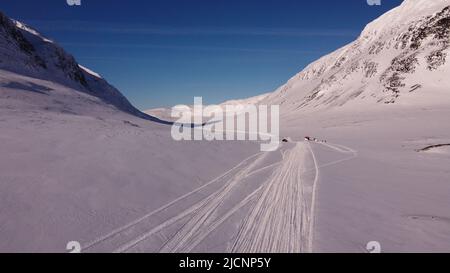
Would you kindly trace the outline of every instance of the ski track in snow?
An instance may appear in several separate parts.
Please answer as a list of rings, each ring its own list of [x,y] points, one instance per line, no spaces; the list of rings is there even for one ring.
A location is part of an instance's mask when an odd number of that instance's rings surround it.
[[[114,251],[119,253],[128,251],[151,236],[156,233],[189,215],[194,212],[194,214],[178,233],[167,243],[165,248],[160,251],[164,252],[171,245],[177,247],[185,242],[191,237],[193,232],[200,229],[205,221],[209,220],[209,217],[214,213],[216,209],[240,181],[248,176],[253,169],[260,161],[264,159],[267,153],[262,153],[248,166],[240,170],[220,189],[203,200],[163,223],[149,231],[141,235],[137,238],[126,244]]]
[[[261,191],[262,186],[256,190],[249,195],[229,211],[220,218],[219,219],[208,224],[205,221],[205,227],[197,228],[195,232],[191,232],[190,238],[187,237],[183,238],[184,240],[190,242],[183,245],[178,239],[181,237],[174,238],[178,241],[177,247],[173,247],[173,240],[170,240],[164,244],[160,251],[164,253],[170,252],[174,253],[179,252],[190,252],[197,246],[213,231],[223,223],[230,217],[240,209],[248,204],[255,199],[256,195]],[[183,227],[179,232],[183,231],[187,227]]]
[[[265,184],[264,189],[250,213],[244,221],[229,252],[248,253],[259,253],[263,252],[274,253],[284,253],[313,252],[314,228],[316,215],[315,211],[317,196],[320,168],[338,164],[356,157],[357,151],[342,145],[322,143],[317,143],[340,153],[353,155],[340,160],[319,165],[310,142],[305,143],[298,142],[292,150],[288,151],[280,167],[276,169],[269,181]],[[308,152],[311,156],[314,164],[314,181],[306,181],[302,174],[307,171],[304,165]]]
[[[228,175],[243,165],[250,160],[262,154],[258,153],[247,158],[231,169],[207,183],[198,188],[183,195],[174,200],[167,204],[159,208],[124,226],[114,230],[107,234],[98,238],[91,242],[83,245],[83,250],[88,250],[105,241],[130,229],[146,220],[152,216],[170,207],[207,187],[213,184],[220,182],[222,178],[226,177]]]
[[[230,251],[244,253],[259,253],[263,252],[278,253],[284,253],[307,252],[310,239],[310,229],[311,216],[308,211],[311,206],[305,197],[306,193],[302,177],[302,170],[304,170],[304,166],[306,151],[306,146],[302,143],[297,143],[295,147],[287,153],[280,167],[279,166],[265,185],[263,190],[256,203],[242,225],[239,231],[236,239]]]
[[[308,240],[307,251],[312,254],[313,250],[314,233],[315,225],[314,227],[316,215],[315,213],[316,201],[317,191],[319,179],[319,166],[315,155],[310,144],[308,142],[308,148],[312,156],[315,170],[315,176],[314,181],[312,186],[311,201],[310,222],[308,236]]]
[[[327,143],[317,143],[337,152],[352,155],[346,158],[321,165],[317,163],[316,157],[309,142],[295,142],[294,147],[284,152],[282,161],[258,168],[258,164],[264,161],[268,153],[258,153],[247,158],[231,169],[202,186],[186,194],[128,224],[100,237],[84,246],[84,250],[93,249],[97,246],[128,233],[133,234],[133,229],[141,224],[145,228],[145,221],[159,213],[197,193],[211,185],[225,181],[218,190],[181,212],[143,233],[134,234],[133,239],[119,245],[114,252],[119,253],[131,251],[147,241],[151,236],[156,235],[183,219],[188,220],[159,248],[159,252],[170,253],[186,253],[191,252],[200,244],[215,230],[238,211],[250,204],[250,210],[241,223],[228,251],[232,252],[255,253],[267,252],[274,253],[286,253],[313,252],[313,247],[316,199],[320,168],[341,163],[357,156],[357,152],[352,149],[342,145]],[[271,167],[274,171],[268,179],[230,208],[220,214],[218,212],[230,196],[239,191],[238,186],[245,179]],[[307,156],[311,156],[314,164],[314,170],[307,170],[305,164]],[[308,171],[315,171],[313,181],[305,181],[303,174]]]

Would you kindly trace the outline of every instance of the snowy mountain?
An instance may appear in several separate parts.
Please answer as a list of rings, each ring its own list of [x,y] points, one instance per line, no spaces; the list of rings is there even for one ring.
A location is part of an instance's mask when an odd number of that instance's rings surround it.
[[[244,109],[248,105],[253,105],[258,104],[262,101],[269,96],[270,93],[260,95],[244,99],[229,100],[219,104],[225,112],[227,105],[231,106],[235,106],[239,111],[239,108]],[[168,121],[174,121],[177,119],[172,117],[172,108],[166,107],[168,108],[163,107],[159,108],[150,109],[143,112],[157,118]],[[193,106],[189,104],[190,111],[193,112]]]
[[[220,104],[221,105],[241,105],[256,104],[260,103],[262,101],[270,95],[270,93],[265,93],[267,94],[264,94],[248,98],[245,99],[229,100]]]
[[[341,108],[348,110],[372,108],[383,109],[389,105],[397,105],[418,107],[428,105],[450,105],[450,63],[448,59],[450,48],[450,0],[405,0],[400,6],[386,13],[366,26],[358,38],[353,42],[312,63],[282,86],[273,92],[247,99],[227,101],[220,105],[255,104],[279,105],[283,115]],[[159,108],[144,111],[148,114],[170,119],[170,108]]]
[[[328,108],[344,107],[349,109],[371,107],[380,107],[387,104],[414,106],[440,104],[450,104],[450,66],[448,58],[450,41],[450,0],[405,0],[402,5],[390,11],[368,25],[363,31],[357,40],[311,64],[265,99],[262,103],[271,104],[280,104],[283,113],[294,113],[300,111],[311,111]]]
[[[117,89],[112,86],[98,74],[78,64],[75,59],[62,48],[52,41],[46,38],[37,31],[30,27],[20,22],[10,19],[0,12],[0,70],[3,79],[0,84],[3,88],[23,86],[28,86],[37,79],[41,81],[47,81],[50,85],[57,84],[64,88],[69,88],[75,90],[71,95],[77,95],[76,92],[85,94],[100,99],[101,103],[112,106],[118,110],[143,118],[152,118],[138,111]],[[20,82],[10,82],[13,73],[18,78],[28,77],[28,80]],[[48,86],[43,89],[52,89]]]

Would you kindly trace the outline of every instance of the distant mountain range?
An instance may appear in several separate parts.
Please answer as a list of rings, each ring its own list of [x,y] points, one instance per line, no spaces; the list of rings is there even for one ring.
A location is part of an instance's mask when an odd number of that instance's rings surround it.
[[[280,105],[282,114],[320,110],[339,107],[379,107],[389,104],[415,106],[434,104],[450,103],[450,66],[448,60],[450,41],[450,0],[405,0],[402,5],[388,12],[366,26],[357,40],[343,47],[311,64],[274,92],[248,99],[229,101],[223,104],[236,104],[261,103],[271,105]],[[153,118],[136,109],[121,93],[98,74],[78,64],[74,58],[58,45],[27,25],[11,19],[0,13],[0,69],[21,75],[49,81],[63,85],[96,97],[122,111],[144,118]],[[171,110],[165,108],[146,110],[147,114],[169,119]]]

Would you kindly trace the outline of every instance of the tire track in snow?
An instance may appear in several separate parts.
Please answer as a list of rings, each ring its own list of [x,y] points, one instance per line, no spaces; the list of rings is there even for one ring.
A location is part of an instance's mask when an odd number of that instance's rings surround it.
[[[357,155],[357,151],[348,147],[341,145],[332,143],[316,142],[319,144],[327,147],[337,151],[341,153],[352,153],[353,155]]]
[[[82,246],[83,251],[88,250],[128,230],[134,227],[148,219],[152,216],[168,208],[202,190],[209,186],[219,182],[228,175],[241,167],[250,160],[261,155],[263,153],[257,153],[247,158],[242,161],[236,166],[217,177],[198,188],[195,189],[181,196],[161,207],[125,225],[114,230],[109,233],[98,238]]]
[[[311,146],[308,142],[308,147],[312,156],[315,169],[315,176],[312,188],[311,207],[311,213],[310,211],[311,218],[309,230],[308,245],[308,252],[311,253],[313,252],[313,248],[314,236],[316,215],[315,211],[316,209],[316,198],[318,189],[319,175],[319,167],[317,159]]]
[[[302,143],[297,143],[293,149],[287,152],[281,165],[278,167],[264,187],[259,197],[251,211],[241,226],[230,252],[249,253],[260,253],[264,252],[275,253],[287,253],[306,252],[311,251],[312,246],[313,210],[314,205],[309,202],[308,195],[316,196],[312,192],[316,189],[307,189],[302,177],[302,172],[308,151],[306,145]],[[317,184],[318,177],[316,173],[314,185]],[[318,170],[317,163],[316,170]]]
[[[318,165],[318,169],[323,168],[339,164],[353,159],[357,157],[358,157],[358,152],[355,150],[345,146],[336,144],[324,143],[317,143],[319,144],[327,147],[338,152],[345,154],[351,154],[350,156],[342,159]],[[311,152],[314,156],[314,154],[311,148]]]
[[[198,245],[213,231],[240,209],[254,201],[255,205],[243,223],[231,250],[235,252],[313,252],[313,237],[315,218],[315,208],[317,187],[320,168],[331,164],[319,166],[310,143],[305,144],[298,142],[295,147],[284,154],[282,162],[275,163],[258,169],[254,169],[267,153],[258,153],[249,157],[228,171],[202,186],[186,194],[126,225],[107,234],[84,246],[85,250],[129,231],[152,216],[172,206],[207,187],[224,179],[235,171],[237,171],[236,175],[231,176],[221,188],[177,215],[167,220],[129,242],[119,247],[115,252],[125,252],[133,248],[155,234],[188,216],[194,214],[190,220],[171,238],[161,248],[161,252],[190,252]],[[240,181],[259,172],[279,165],[268,181],[223,215],[219,217],[214,213],[224,200]],[[313,159],[315,171],[315,178],[311,189],[305,193],[305,186],[301,177],[304,170],[304,162],[308,149]],[[356,157],[357,152],[347,147],[335,144],[318,143],[341,153],[352,153],[352,158],[331,162],[335,164]],[[249,165],[244,165],[253,158],[257,159]],[[268,232],[273,232],[273,239]]]
[[[178,248],[177,252],[191,252],[197,246],[212,232],[232,216],[238,211],[250,203],[254,201],[264,186],[262,185],[254,191],[230,210],[221,217],[210,224],[200,232],[196,234],[190,241],[188,245],[182,250]],[[280,165],[280,163],[275,163],[248,173],[246,178],[265,170]],[[163,252],[167,244],[171,240],[167,240],[167,241],[163,246],[159,252]]]
[[[308,143],[308,147],[312,156],[315,168],[315,178],[313,184],[311,203],[311,210],[310,214],[311,216],[309,237],[308,252],[313,253],[314,232],[315,230],[316,214],[315,212],[317,204],[316,202],[317,198],[318,187],[319,177],[319,169],[324,167],[338,164],[352,159],[358,157],[358,152],[355,150],[350,148],[343,145],[322,143],[318,143],[328,147],[339,152],[347,154],[349,153],[353,154],[350,157],[325,164],[319,165],[315,154],[312,148],[310,143]]]
[[[170,240],[161,251],[166,252],[172,252],[169,250],[179,248],[184,243],[191,238],[193,233],[201,229],[203,223],[210,219],[211,216],[226,197],[235,187],[238,184],[251,173],[256,166],[267,156],[267,153],[259,153],[255,161],[248,166],[243,168],[235,175],[220,189],[203,200],[187,209],[176,216],[171,218],[154,228],[131,241],[123,245],[113,252],[121,253],[128,251],[144,241],[154,234],[168,227],[176,222],[193,213],[194,214],[184,226]]]
[[[200,225],[196,231],[190,231],[190,238],[185,238],[186,243],[180,245],[175,248],[170,248],[169,244],[173,241],[169,239],[163,246],[160,250],[160,252],[187,253],[192,251],[197,246],[212,232],[232,216],[238,211],[250,203],[254,201],[264,186],[264,184],[248,195],[241,201],[230,210],[216,220],[212,220],[209,222],[205,221],[200,228]],[[243,178],[247,178],[262,171],[275,167],[281,164],[281,161],[273,164],[263,167],[250,172]],[[177,232],[180,233],[185,226]]]
[[[260,187],[249,195],[248,196],[220,218],[209,225],[194,237],[190,241],[188,245],[182,250],[177,250],[177,252],[191,252],[197,246],[212,232],[216,229],[228,219],[235,213],[239,210],[247,205],[256,199],[258,193],[259,193],[263,186]],[[160,252],[164,252],[166,244],[162,247]]]

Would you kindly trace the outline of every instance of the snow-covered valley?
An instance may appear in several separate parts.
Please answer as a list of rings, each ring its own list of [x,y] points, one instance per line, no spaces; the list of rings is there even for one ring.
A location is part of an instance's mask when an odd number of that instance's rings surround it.
[[[450,246],[450,116],[449,37],[450,1],[406,0],[402,5],[369,25],[355,42],[313,63],[275,92],[244,100],[231,101],[223,104],[258,104],[281,105],[280,137],[286,140],[276,152],[261,152],[257,141],[176,141],[171,139],[170,109],[156,109],[141,113],[129,103],[125,97],[98,74],[80,65],[62,49],[29,27],[0,15],[0,252],[65,252],[68,241],[79,241],[84,252],[367,252],[366,245],[372,241],[380,242],[382,252],[450,252]],[[320,141],[306,141],[304,136],[313,136]]]

